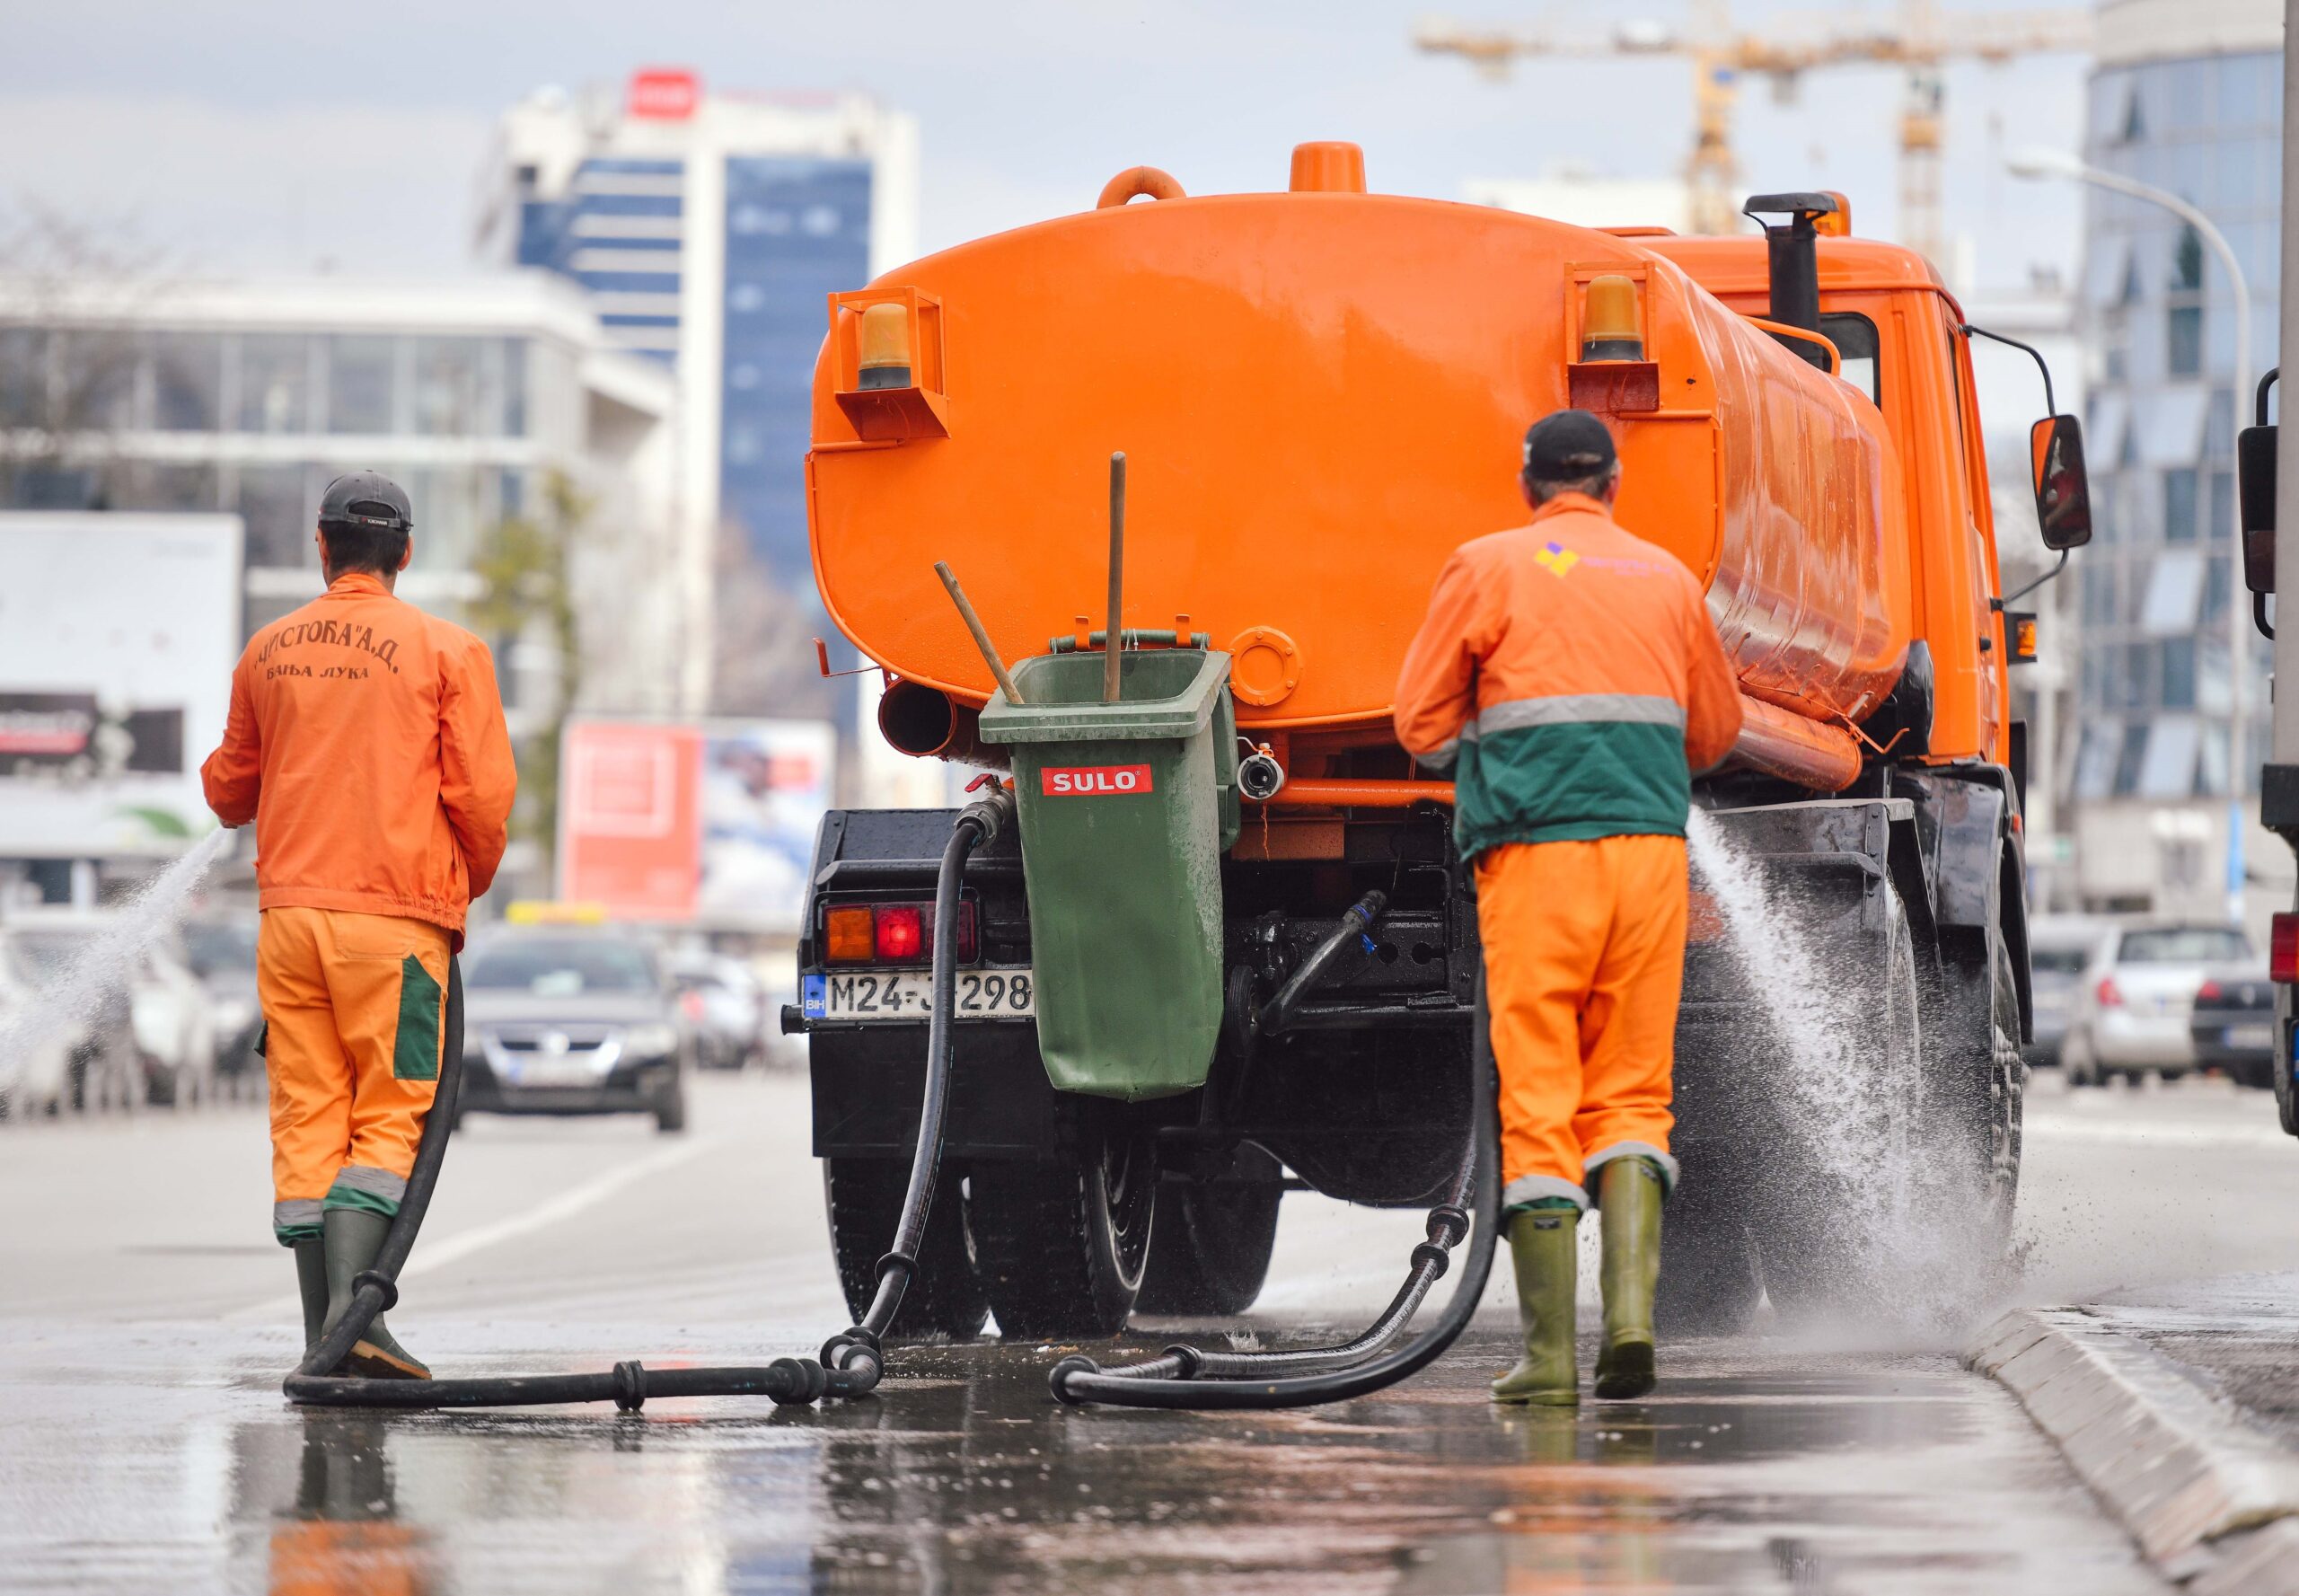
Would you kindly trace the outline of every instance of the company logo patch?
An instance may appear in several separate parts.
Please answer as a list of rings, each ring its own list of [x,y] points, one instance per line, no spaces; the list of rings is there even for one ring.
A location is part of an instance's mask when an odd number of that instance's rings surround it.
[[[1042,770],[1042,791],[1046,796],[1125,796],[1153,791],[1152,768],[1146,764],[1086,767],[1052,767]]]
[[[1548,542],[1543,550],[1535,554],[1534,559],[1559,577],[1564,577],[1580,560],[1581,555],[1555,542]]]

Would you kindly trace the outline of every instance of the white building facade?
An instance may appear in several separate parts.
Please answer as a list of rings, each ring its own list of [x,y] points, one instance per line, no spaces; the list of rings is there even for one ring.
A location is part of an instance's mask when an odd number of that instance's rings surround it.
[[[589,507],[569,542],[569,574],[582,653],[580,707],[619,712],[691,713],[708,689],[707,552],[681,538],[675,386],[658,365],[612,348],[581,295],[542,273],[507,273],[487,280],[372,283],[337,278],[161,287],[0,281],[0,501],[14,508],[233,513],[246,524],[242,625],[248,633],[320,592],[314,516],[325,482],[345,470],[376,469],[405,486],[412,501],[418,556],[400,588],[410,600],[454,618],[482,588],[472,565],[498,523],[544,515],[547,484],[561,476]],[[505,674],[559,677],[559,662],[513,658]]]

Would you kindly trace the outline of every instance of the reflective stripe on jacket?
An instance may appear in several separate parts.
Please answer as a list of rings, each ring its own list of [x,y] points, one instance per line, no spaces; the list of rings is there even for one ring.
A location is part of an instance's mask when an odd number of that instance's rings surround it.
[[[1425,766],[1455,773],[1457,842],[1465,859],[1501,843],[1578,840],[1624,834],[1683,834],[1692,772],[1720,763],[1740,733],[1741,711],[1735,677],[1717,639],[1696,578],[1670,553],[1617,527],[1599,500],[1568,492],[1538,507],[1528,526],[1480,538],[1458,548],[1437,578],[1427,617],[1406,655],[1393,712],[1399,742]]]
[[[322,596],[255,634],[234,669],[225,739],[201,768],[207,800],[225,825],[257,824],[260,905],[350,911],[416,919],[448,929],[458,948],[470,900],[487,891],[504,851],[517,777],[489,650],[477,637],[392,596],[372,572],[339,576]]]

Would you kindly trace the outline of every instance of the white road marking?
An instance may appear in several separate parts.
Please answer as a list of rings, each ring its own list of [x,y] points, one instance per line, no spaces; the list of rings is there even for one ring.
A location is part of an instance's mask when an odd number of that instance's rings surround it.
[[[2029,1120],[2022,1130],[2025,1140],[2107,1144],[2199,1148],[2214,1147],[2292,1148],[2299,1144],[2272,1122],[2273,1104],[2264,1104],[2271,1120],[2264,1125],[2228,1125],[2129,1123],[2121,1121]]]
[[[568,1221],[639,1183],[732,1142],[733,1137],[691,1138],[595,1176],[524,1211],[435,1241],[422,1241],[397,1278],[405,1281],[459,1262],[480,1251]],[[226,1322],[248,1322],[301,1307],[298,1296],[291,1294],[273,1298],[227,1316]]]

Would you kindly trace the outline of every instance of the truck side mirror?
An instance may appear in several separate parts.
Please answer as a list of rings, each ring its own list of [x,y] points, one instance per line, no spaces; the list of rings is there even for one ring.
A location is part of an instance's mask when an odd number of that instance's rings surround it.
[[[2276,591],[2275,549],[2277,479],[2277,427],[2267,423],[2268,396],[2280,372],[2271,370],[2259,385],[2255,425],[2240,430],[2237,438],[2237,470],[2245,585],[2253,595],[2270,595]]]
[[[2049,550],[2063,551],[2083,546],[2091,541],[2092,530],[2080,420],[2075,416],[2062,414],[2039,420],[2031,429],[2030,445],[2037,515],[2043,542]]]

